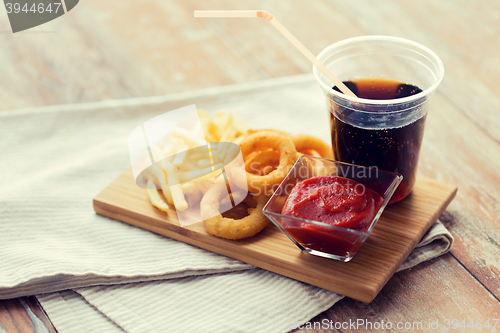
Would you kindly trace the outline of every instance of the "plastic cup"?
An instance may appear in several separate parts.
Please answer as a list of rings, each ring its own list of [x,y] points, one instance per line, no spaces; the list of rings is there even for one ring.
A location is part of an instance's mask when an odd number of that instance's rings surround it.
[[[401,38],[386,36],[364,36],[344,40],[328,46],[318,55],[318,59],[342,81],[370,78],[388,78],[419,87],[422,91],[414,95],[402,98],[381,100],[350,97],[332,89],[331,82],[314,66],[313,72],[326,97],[327,107],[329,111],[334,157],[337,161],[372,167],[401,174],[404,178],[389,203],[394,203],[406,197],[411,191],[415,182],[417,165],[424,129],[429,100],[442,80],[444,73],[444,67],[438,56],[428,48],[415,42]]]

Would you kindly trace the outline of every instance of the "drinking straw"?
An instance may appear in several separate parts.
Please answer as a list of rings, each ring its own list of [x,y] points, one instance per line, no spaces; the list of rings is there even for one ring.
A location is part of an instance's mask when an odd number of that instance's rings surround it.
[[[294,36],[268,11],[260,10],[194,10],[194,17],[261,17],[266,19],[284,36],[315,66],[336,86],[345,94],[353,97],[357,97],[351,90],[330,71]]]

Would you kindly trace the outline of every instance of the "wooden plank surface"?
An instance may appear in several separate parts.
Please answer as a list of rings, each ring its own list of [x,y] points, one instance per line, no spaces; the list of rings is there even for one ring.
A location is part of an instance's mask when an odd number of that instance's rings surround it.
[[[329,318],[346,310],[351,318],[382,318],[396,320],[403,318],[460,317],[470,308],[498,318],[500,293],[500,181],[498,177],[500,149],[499,138],[500,110],[500,42],[500,2],[493,0],[474,2],[463,0],[431,1],[363,1],[319,0],[311,2],[296,0],[270,2],[266,1],[190,0],[111,1],[85,0],[65,16],[37,29],[49,33],[1,34],[0,43],[2,110],[58,104],[155,95],[221,85],[310,72],[311,65],[265,22],[250,19],[244,21],[207,19],[202,22],[191,17],[193,9],[237,9],[260,8],[269,10],[315,54],[336,40],[367,34],[386,34],[412,39],[434,49],[444,61],[445,78],[431,104],[419,166],[420,174],[459,186],[459,192],[442,219],[455,237],[455,244],[450,255],[419,267],[418,279],[413,270],[396,274],[371,305],[357,306],[346,298],[318,318]],[[439,295],[446,285],[455,286],[436,304],[422,294]],[[393,288],[393,284],[407,286],[403,297]],[[389,300],[398,295],[393,306],[386,306],[378,299]],[[7,30],[8,24],[5,13],[0,22],[2,29]],[[439,283],[426,283],[430,279]]]
[[[7,300],[0,302],[0,333],[2,328],[7,332],[43,332],[52,333],[56,332],[47,316],[41,307],[36,297],[25,297],[17,299]]]
[[[349,264],[302,253],[290,240],[273,225],[269,226],[256,236],[242,241],[232,241],[213,236],[207,233],[202,223],[181,227],[176,215],[172,212],[165,215],[151,206],[145,190],[137,186],[130,168],[102,191],[94,200],[94,209],[98,213],[210,251],[218,253],[288,277],[302,281],[367,303],[371,302],[418,243],[428,229],[444,211],[456,194],[456,187],[425,178],[418,178],[411,196],[397,204],[387,207],[372,233]]]

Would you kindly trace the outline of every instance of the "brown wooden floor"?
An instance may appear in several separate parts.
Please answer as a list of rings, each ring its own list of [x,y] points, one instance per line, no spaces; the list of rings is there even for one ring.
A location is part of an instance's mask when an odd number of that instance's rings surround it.
[[[395,0],[369,1],[316,0],[312,1],[188,0],[111,1],[85,0],[66,15],[31,32],[0,35],[0,84],[1,110],[67,103],[74,103],[156,95],[311,72],[311,64],[263,19],[193,19],[193,9],[268,9],[315,54],[331,43],[349,37],[370,34],[387,34],[411,39],[432,48],[444,60],[445,78],[431,104],[419,166],[420,174],[458,185],[459,193],[441,219],[455,236],[455,244],[450,254],[395,275],[374,301],[368,305],[349,299],[343,300],[316,318],[317,323],[324,319],[342,322],[360,318],[369,321],[422,322],[424,330],[406,330],[425,332],[429,321],[439,320],[442,331],[446,319],[469,323],[500,318],[500,15],[500,0],[473,2],[464,0],[424,1]],[[37,325],[30,323],[37,317],[54,332],[54,330],[32,297],[0,302],[0,332],[32,332]],[[328,332],[337,330],[303,329],[302,332]],[[341,332],[364,332],[347,328]],[[0,29],[9,30],[6,20]],[[470,328],[457,331],[481,331]]]

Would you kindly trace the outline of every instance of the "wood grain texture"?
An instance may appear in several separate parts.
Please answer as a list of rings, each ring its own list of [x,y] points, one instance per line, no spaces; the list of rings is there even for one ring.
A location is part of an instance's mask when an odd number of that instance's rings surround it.
[[[94,200],[94,208],[97,213],[206,249],[303,282],[366,302],[371,302],[418,243],[428,229],[444,211],[455,195],[456,187],[424,178],[418,178],[411,196],[398,204],[387,207],[372,233],[352,260],[348,264],[303,253],[282,233],[274,225],[269,226],[256,236],[240,241],[225,240],[208,234],[202,223],[181,227],[174,213],[164,214],[151,206],[145,190],[137,186],[129,169],[99,194]]]
[[[417,3],[390,1],[373,4],[362,0],[356,6],[345,2],[330,1],[366,34],[389,34],[411,39],[430,47],[442,58],[445,68],[445,78],[431,104],[419,166],[420,173],[439,180],[456,184],[460,190],[456,201],[450,206],[446,218],[455,237],[455,245],[451,252],[496,298],[500,300],[500,226],[499,222],[500,210],[500,168],[499,132],[500,116],[500,90],[497,82],[500,77],[500,59],[496,56],[500,51],[500,43],[496,39],[500,28],[499,3],[483,3],[478,6],[466,1],[450,2],[438,2],[426,1]],[[478,25],[473,22],[483,22]]]

